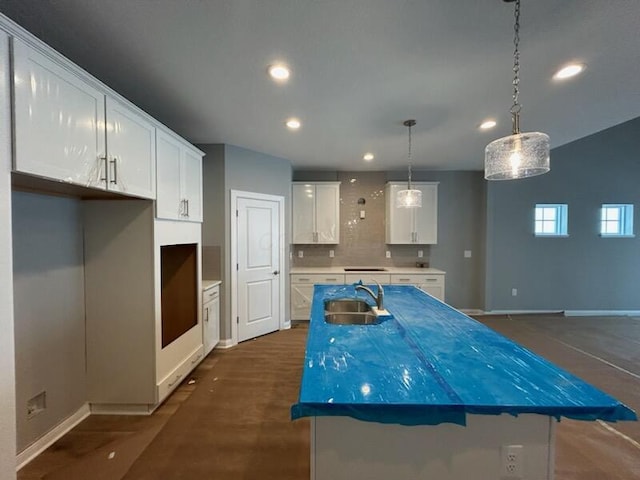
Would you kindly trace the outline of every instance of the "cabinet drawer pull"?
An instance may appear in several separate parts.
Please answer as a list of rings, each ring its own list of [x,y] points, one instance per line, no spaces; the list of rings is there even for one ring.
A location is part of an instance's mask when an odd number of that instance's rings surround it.
[[[200,353],[195,359],[191,361],[191,365],[193,365],[199,361],[202,355]]]
[[[429,282],[433,282],[438,281],[438,279],[432,278],[427,278],[426,281]]]
[[[337,278],[326,278],[325,281],[337,281]]]
[[[110,181],[110,183],[115,184],[117,184],[117,159],[115,156],[110,162],[113,166],[113,177]]]
[[[301,282],[306,281],[310,281],[310,279],[308,278],[300,278],[297,280]]]
[[[104,163],[104,176],[99,179],[102,181],[107,182],[108,166],[108,160],[106,156],[102,157],[100,157],[100,161],[101,159]]]
[[[401,278],[397,280],[400,281],[405,282],[409,282],[412,281],[408,278]]]
[[[178,374],[176,378],[173,383],[168,384],[168,387],[172,387],[173,386],[182,378],[182,374]]]

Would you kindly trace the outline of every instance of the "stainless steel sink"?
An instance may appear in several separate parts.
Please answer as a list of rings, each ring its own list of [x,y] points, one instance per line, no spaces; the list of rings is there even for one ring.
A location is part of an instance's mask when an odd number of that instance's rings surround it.
[[[325,301],[324,308],[325,312],[329,313],[336,312],[370,312],[371,308],[365,301],[358,299],[348,298],[341,299],[329,300]]]
[[[371,306],[364,301],[359,299],[348,298],[325,301],[325,319],[326,323],[352,325],[366,325],[379,323],[377,317],[371,310]]]
[[[333,324],[350,325],[367,325],[379,323],[378,318],[371,312],[339,312],[333,313],[325,312],[325,322]]]

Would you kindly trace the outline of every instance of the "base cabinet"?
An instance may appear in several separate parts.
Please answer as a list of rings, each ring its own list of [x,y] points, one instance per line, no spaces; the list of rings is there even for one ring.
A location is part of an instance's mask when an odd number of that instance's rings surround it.
[[[314,287],[315,284],[345,284],[345,274],[292,274],[290,277],[290,310],[291,320],[309,320]]]
[[[204,356],[202,337],[201,308],[201,225],[196,223],[155,221],[153,203],[146,200],[128,200],[116,201],[93,200],[84,202],[86,334],[88,400],[94,413],[149,413],[182,381]],[[196,251],[191,253],[191,268],[196,276],[188,281],[190,290],[184,295],[196,303],[192,311],[196,317],[184,319],[183,325],[193,325],[163,347],[162,293],[168,280],[161,275],[162,246],[188,245]]]
[[[220,341],[220,296],[219,298],[220,288],[218,284],[203,291],[203,332],[204,356],[208,355]]]
[[[440,273],[436,274],[395,274],[391,275],[391,284],[403,284],[414,285],[434,297],[443,302],[445,301],[445,273]]]

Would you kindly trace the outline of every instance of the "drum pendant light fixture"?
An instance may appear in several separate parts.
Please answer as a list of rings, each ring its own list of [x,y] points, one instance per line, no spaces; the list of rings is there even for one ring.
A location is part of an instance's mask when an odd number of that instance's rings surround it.
[[[411,149],[411,128],[416,124],[416,120],[407,120],[402,123],[408,127],[408,188],[405,190],[398,191],[396,205],[399,208],[418,208],[422,206],[422,194],[421,190],[412,189],[412,185],[411,180],[412,180]]]
[[[520,16],[520,0],[502,0],[507,3],[515,2],[514,51],[513,105],[510,110],[512,117],[512,134],[494,141],[487,145],[485,149],[485,180],[509,180],[535,176],[547,173],[550,169],[550,147],[548,135],[538,132],[520,133],[519,116],[522,107],[519,102],[520,60],[519,42]]]

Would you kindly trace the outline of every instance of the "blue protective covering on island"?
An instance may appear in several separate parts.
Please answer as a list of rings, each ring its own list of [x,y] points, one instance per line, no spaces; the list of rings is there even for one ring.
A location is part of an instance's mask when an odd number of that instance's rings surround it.
[[[635,413],[619,401],[458,311],[412,286],[385,285],[385,308],[393,315],[376,325],[335,325],[324,322],[324,300],[339,298],[359,298],[372,303],[372,299],[362,292],[356,292],[354,285],[328,286],[315,285],[315,289],[299,401],[291,407],[291,419],[309,416],[349,416],[360,420],[407,425],[434,425],[446,422],[465,425],[466,414],[496,415],[505,413],[513,415],[532,413],[583,420],[637,420]]]

